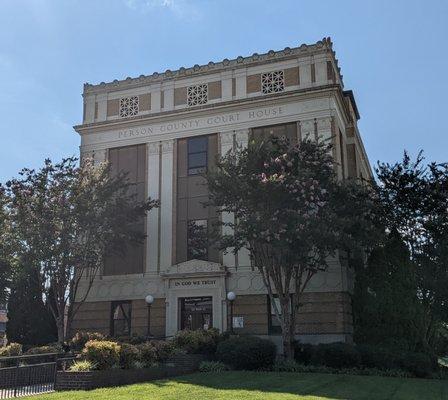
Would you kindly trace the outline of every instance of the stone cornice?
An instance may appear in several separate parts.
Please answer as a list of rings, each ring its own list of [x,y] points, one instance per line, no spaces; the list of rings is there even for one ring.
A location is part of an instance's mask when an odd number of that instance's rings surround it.
[[[202,65],[197,64],[189,68],[182,67],[174,71],[168,69],[162,73],[155,72],[150,75],[141,75],[137,78],[128,77],[123,80],[117,80],[107,83],[103,82],[95,85],[87,83],[84,84],[84,95],[93,93],[98,94],[104,92],[132,89],[133,88],[178,79],[207,74],[218,73],[233,69],[245,68],[249,66],[255,66],[272,62],[277,62],[299,57],[312,56],[317,54],[331,52],[342,83],[342,78],[331,39],[328,37],[310,45],[304,44],[293,48],[287,47],[282,50],[278,51],[271,50],[266,53],[262,54],[255,53],[251,56],[246,57],[240,56],[232,60],[226,59],[216,63],[211,61],[208,64]]]
[[[342,88],[337,84],[312,87],[274,94],[233,100],[219,103],[206,105],[183,110],[175,110],[143,115],[115,120],[78,125],[74,126],[75,131],[82,135],[115,129],[126,128],[143,124],[168,120],[172,118],[180,119],[184,117],[192,118],[215,111],[214,112],[226,111],[235,107],[239,109],[246,107],[249,108],[261,104],[270,105],[274,104],[280,100],[295,100],[299,94],[304,99],[320,97],[325,94],[330,95],[338,92],[340,99],[340,104],[344,110],[347,106],[343,100]]]

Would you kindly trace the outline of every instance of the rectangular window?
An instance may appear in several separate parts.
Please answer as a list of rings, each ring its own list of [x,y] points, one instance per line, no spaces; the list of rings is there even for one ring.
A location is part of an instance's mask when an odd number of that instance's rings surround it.
[[[206,172],[207,168],[208,138],[207,136],[201,136],[203,137],[191,138],[188,139],[188,175],[195,175],[200,174]]]
[[[194,259],[203,260],[208,260],[208,220],[189,220],[187,223],[187,259],[190,260]]]
[[[131,301],[113,301],[111,309],[110,334],[112,336],[131,336],[131,317],[132,305]]]
[[[281,324],[275,312],[274,304],[270,302],[270,298],[268,295],[268,320],[269,318],[268,324],[269,334],[280,334],[281,332]],[[273,299],[277,307],[280,314],[280,316],[282,312],[279,299],[275,294]],[[292,314],[292,297],[290,297],[290,310]]]

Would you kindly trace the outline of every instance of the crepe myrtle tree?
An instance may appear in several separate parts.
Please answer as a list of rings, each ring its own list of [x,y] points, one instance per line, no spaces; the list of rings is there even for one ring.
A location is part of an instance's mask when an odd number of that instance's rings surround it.
[[[292,359],[295,328],[303,293],[316,273],[327,270],[330,257],[337,257],[342,250],[346,254],[362,244],[373,224],[371,220],[369,186],[355,183],[338,182],[331,147],[328,142],[305,140],[298,145],[290,145],[287,139],[272,137],[263,141],[250,141],[248,147],[230,152],[218,160],[215,168],[208,173],[207,178],[210,194],[210,202],[222,212],[234,213],[232,222],[220,222],[214,238],[222,250],[232,248],[235,253],[242,247],[247,247],[250,253],[252,265],[261,275],[282,330],[284,356]],[[229,228],[234,234],[221,234]],[[280,309],[274,300],[274,296],[278,297]]]
[[[71,157],[55,163],[47,159],[40,170],[24,169],[20,173],[20,177],[7,182],[4,188],[10,199],[8,207],[12,224],[17,240],[16,252],[26,258],[33,268],[37,269],[41,287],[53,314],[57,325],[59,342],[63,342],[73,319],[82,303],[86,300],[93,282],[104,264],[106,255],[125,253],[128,242],[143,242],[145,235],[138,228],[138,222],[154,207],[158,207],[158,201],[152,200],[138,201],[135,189],[124,173],[112,174],[109,165],[105,163],[95,166],[89,158],[79,166],[77,158]]]

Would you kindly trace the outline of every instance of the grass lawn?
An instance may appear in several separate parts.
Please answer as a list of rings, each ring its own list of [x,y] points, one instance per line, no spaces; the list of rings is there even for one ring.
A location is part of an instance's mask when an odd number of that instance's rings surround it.
[[[199,373],[163,380],[114,388],[101,389],[85,392],[61,392],[38,396],[35,400],[157,400],[161,399],[190,400],[231,400],[238,399],[281,400],[304,399],[308,400],[333,399],[359,400],[364,399],[437,400],[448,399],[448,381],[416,379],[386,378],[380,377],[320,374],[278,373],[270,372],[226,372],[224,373]]]

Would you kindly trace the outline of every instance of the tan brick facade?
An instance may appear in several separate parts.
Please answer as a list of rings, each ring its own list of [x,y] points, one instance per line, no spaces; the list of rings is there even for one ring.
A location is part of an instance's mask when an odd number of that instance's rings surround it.
[[[116,99],[112,100],[108,100],[107,103],[107,115],[108,117],[115,116],[119,114],[119,99]]]
[[[261,75],[259,74],[255,74],[257,75],[253,75],[247,76],[247,80],[246,87],[247,93],[251,93],[260,92],[261,90]]]
[[[351,308],[351,302],[349,294],[344,292],[316,292],[304,294],[302,301],[302,305],[299,312],[296,335],[351,335],[353,331]],[[270,311],[268,307],[268,295],[238,295],[234,303],[233,315],[243,317],[244,327],[234,329],[236,334],[270,335],[269,328]],[[97,331],[108,335],[110,331],[111,302],[87,302],[82,304],[72,324],[72,334],[78,330],[91,331]],[[132,300],[131,333],[137,335],[145,335],[147,331],[147,306],[144,300]],[[165,311],[166,306],[165,299],[156,299],[151,307],[151,334],[158,337],[165,337],[166,316]]]

